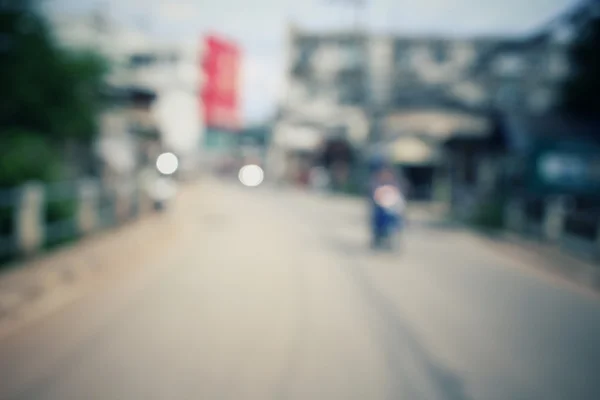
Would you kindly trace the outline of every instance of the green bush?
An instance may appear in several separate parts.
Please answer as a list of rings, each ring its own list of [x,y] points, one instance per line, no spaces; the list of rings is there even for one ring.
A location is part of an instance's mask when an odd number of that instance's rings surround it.
[[[21,129],[11,129],[9,130],[0,131],[0,188],[14,188],[28,181],[37,181],[48,182],[58,179],[61,175],[61,159],[48,140],[40,134]]]
[[[502,229],[504,226],[503,214],[505,202],[503,198],[494,198],[484,202],[482,202],[477,206],[475,212],[471,215],[470,223],[478,227],[486,229]]]
[[[64,236],[58,238],[54,237],[47,237],[45,248],[49,249],[57,247],[75,240],[78,236],[75,219],[77,210],[77,202],[74,200],[65,200],[61,201],[53,201],[46,204],[45,215],[45,225],[48,226],[54,223],[59,223],[63,221],[72,221],[72,230]]]
[[[61,221],[66,219],[70,219],[74,218],[76,213],[77,207],[77,202],[74,200],[68,200],[66,201],[56,201],[50,202],[46,204],[45,217],[45,221],[47,224]]]

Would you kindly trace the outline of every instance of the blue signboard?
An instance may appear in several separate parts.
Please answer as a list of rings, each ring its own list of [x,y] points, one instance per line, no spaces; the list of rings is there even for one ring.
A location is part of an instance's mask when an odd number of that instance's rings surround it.
[[[578,194],[600,193],[600,160],[598,156],[600,152],[600,148],[593,146],[585,146],[578,142],[578,146],[561,143],[554,143],[553,145],[541,147],[534,157],[535,163],[535,186],[544,191]]]

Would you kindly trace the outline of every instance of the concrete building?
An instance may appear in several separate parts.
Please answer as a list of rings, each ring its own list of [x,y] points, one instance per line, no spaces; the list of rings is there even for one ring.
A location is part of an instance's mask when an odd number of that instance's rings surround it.
[[[79,49],[90,49],[103,55],[111,63],[111,70],[106,82],[111,94],[119,100],[100,116],[101,131],[98,140],[98,152],[112,175],[125,176],[133,174],[141,165],[152,164],[158,152],[168,149],[180,155],[183,168],[195,168],[198,161],[203,128],[198,94],[201,79],[197,66],[199,48],[195,44],[188,46],[177,46],[167,43],[161,43],[140,29],[121,26],[104,13],[98,12],[81,16],[54,16],[52,20],[56,37],[64,46]]]
[[[345,129],[348,141],[358,148],[367,148],[374,140],[392,156],[425,197],[430,197],[439,171],[449,167],[443,151],[444,143],[456,137],[490,137],[492,130],[492,114],[517,110],[535,115],[546,113],[556,105],[558,88],[569,70],[566,54],[567,38],[555,32],[520,38],[486,37],[461,38],[392,36],[367,36],[352,32],[304,32],[293,26],[289,31],[287,81],[288,89],[273,135],[273,155],[279,158],[273,169],[283,172],[290,165],[304,162],[333,127]]]
[[[308,167],[312,158],[322,142],[330,135],[341,135],[354,146],[363,146],[368,136],[368,116],[364,107],[365,99],[369,92],[368,70],[366,60],[367,42],[364,38],[351,33],[334,33],[326,35],[305,34],[291,26],[288,38],[287,83],[287,93],[280,107],[280,112],[274,126],[268,166],[272,176],[279,178],[289,177]]]

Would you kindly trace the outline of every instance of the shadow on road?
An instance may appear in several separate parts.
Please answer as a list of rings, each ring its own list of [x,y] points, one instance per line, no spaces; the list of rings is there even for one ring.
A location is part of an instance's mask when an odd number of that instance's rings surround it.
[[[389,371],[394,375],[390,377],[391,384],[389,398],[394,399],[403,398],[420,399],[455,400],[469,400],[470,396],[466,392],[465,383],[458,374],[441,364],[428,350],[408,324],[402,317],[394,303],[385,296],[373,283],[364,272],[365,262],[373,256],[370,250],[360,243],[356,243],[330,236],[327,240],[332,249],[346,255],[347,264],[343,265],[352,277],[357,286],[364,295],[366,302],[374,311],[371,315],[375,320],[372,326],[382,345]]]

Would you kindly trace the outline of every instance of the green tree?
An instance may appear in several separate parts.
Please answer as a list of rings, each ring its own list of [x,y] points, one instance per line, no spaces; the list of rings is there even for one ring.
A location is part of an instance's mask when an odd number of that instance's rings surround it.
[[[575,40],[570,49],[569,54],[572,67],[572,74],[563,87],[562,102],[562,109],[570,114],[585,117],[600,117],[600,17],[596,16],[588,18],[578,31]]]
[[[0,186],[9,186],[26,179],[36,179],[45,180],[55,178],[60,175],[60,168],[53,163],[61,163],[60,153],[66,142],[90,143],[97,131],[96,116],[102,105],[100,94],[104,75],[107,71],[107,63],[96,53],[69,51],[63,49],[54,41],[52,33],[35,0],[0,0],[0,100],[0,157],[3,171],[0,175]],[[47,148],[41,159],[41,147]],[[49,163],[40,168],[42,162]]]
[[[33,180],[50,181],[58,179],[61,175],[60,162],[60,157],[53,149],[48,140],[41,135],[22,130],[13,130],[11,131],[5,131],[0,139],[0,148],[4,149],[0,158],[0,182],[3,186],[12,187],[16,186],[24,181]]]

